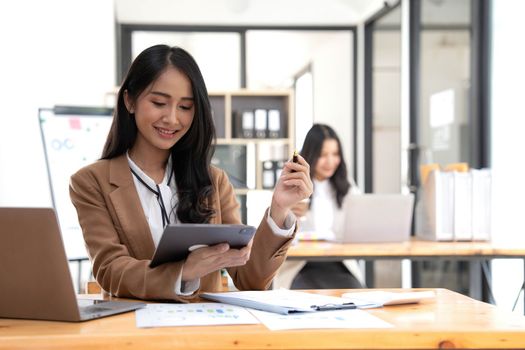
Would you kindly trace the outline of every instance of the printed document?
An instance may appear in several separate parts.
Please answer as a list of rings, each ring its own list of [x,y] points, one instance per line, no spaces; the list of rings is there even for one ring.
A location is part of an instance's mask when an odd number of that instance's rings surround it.
[[[423,300],[435,299],[435,293],[432,291],[404,292],[371,291],[366,292],[351,292],[345,293],[341,296],[348,301],[354,303],[357,307],[362,309],[367,308],[381,307],[384,306],[417,303]]]
[[[274,313],[255,310],[250,311],[269,329],[274,330],[299,329],[349,329],[392,328],[392,325],[373,315],[363,310],[354,309],[350,310],[327,311],[310,313],[295,313],[287,315],[283,315]]]
[[[273,312],[281,314],[286,314],[300,312],[315,312],[319,310],[334,309],[341,307],[347,308],[350,305],[345,305],[348,301],[343,298],[318,294],[280,289],[278,290],[256,291],[226,292],[220,293],[202,293],[200,297],[219,302],[241,306],[259,310]]]
[[[219,325],[248,324],[256,324],[260,322],[245,308],[232,305],[217,303],[200,303],[178,304],[169,303],[171,304],[150,304],[136,312],[136,325],[140,328],[175,326],[196,326]]]

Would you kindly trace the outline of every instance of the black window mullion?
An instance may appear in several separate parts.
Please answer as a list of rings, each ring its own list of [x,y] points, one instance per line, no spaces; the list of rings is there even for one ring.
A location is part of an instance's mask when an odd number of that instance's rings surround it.
[[[363,141],[364,147],[364,192],[369,193],[373,192],[373,154],[372,150],[373,146],[373,142],[372,138],[373,134],[373,56],[373,34],[375,23],[375,21],[365,25],[364,40],[365,40],[364,63],[364,109],[365,111],[363,129],[364,129]]]
[[[490,131],[490,88],[491,80],[490,76],[491,68],[491,59],[490,55],[491,45],[491,23],[490,16],[491,0],[477,0],[471,1],[472,17],[472,28],[471,33],[472,37],[471,50],[471,69],[470,120],[473,133],[471,139],[471,166],[477,168],[490,167],[490,146],[491,142]]]
[[[358,141],[358,128],[357,105],[357,101],[358,95],[357,91],[358,87],[357,67],[358,53],[358,41],[357,30],[352,28],[353,52],[353,60],[352,64],[353,68],[353,141],[353,177],[356,183],[358,183],[358,165],[357,167],[358,161]]]
[[[410,1],[409,6],[409,97],[409,161],[409,176],[410,180],[409,187],[413,193],[419,185],[418,166],[419,144],[419,122],[418,117],[420,113],[420,86],[421,73],[420,69],[421,65],[420,61],[421,39],[421,1]]]
[[[132,58],[131,45],[132,47],[132,28],[126,25],[121,25],[118,31],[120,34],[117,39],[117,78],[116,85],[119,86],[123,79],[131,64]]]
[[[246,52],[247,48],[246,43],[246,30],[244,30],[239,32],[240,36],[240,87],[242,88],[246,88],[247,86],[247,73]]]

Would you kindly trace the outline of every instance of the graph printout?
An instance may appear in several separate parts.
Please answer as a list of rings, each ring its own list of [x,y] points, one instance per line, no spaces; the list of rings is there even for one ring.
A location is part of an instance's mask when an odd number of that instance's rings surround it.
[[[218,303],[190,303],[188,304],[149,304],[145,307],[136,311],[136,325],[140,328],[175,326],[195,326],[218,325],[249,324],[256,324],[260,322],[245,308],[236,306]]]

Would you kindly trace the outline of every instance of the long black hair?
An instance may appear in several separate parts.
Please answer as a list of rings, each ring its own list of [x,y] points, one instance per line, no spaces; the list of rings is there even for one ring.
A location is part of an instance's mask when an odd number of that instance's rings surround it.
[[[346,164],[344,158],[340,140],[335,131],[330,126],[323,124],[314,124],[308,132],[305,138],[301,152],[302,157],[310,164],[310,176],[313,180],[315,177],[315,168],[320,157],[324,141],[331,139],[336,140],[338,146],[340,158],[340,164],[329,180],[336,193],[336,199],[338,207],[341,208],[343,200],[351,186],[347,176],[348,176]],[[312,204],[312,197],[310,201],[310,207]]]
[[[194,101],[194,116],[190,129],[170,150],[177,189],[178,203],[176,210],[177,216],[181,222],[196,223],[207,223],[214,214],[214,210],[208,205],[208,199],[212,196],[213,189],[210,171],[210,164],[213,153],[213,143],[215,139],[215,132],[209,99],[205,83],[197,63],[191,55],[181,48],[164,45],[157,45],[149,48],[140,53],[133,62],[120,88],[113,119],[112,125],[103,150],[102,159],[111,159],[126,153],[134,144],[137,136],[137,129],[134,114],[129,113],[124,101],[124,95],[126,91],[130,100],[135,101],[146,88],[156,80],[165,69],[171,65],[186,75],[191,82]]]

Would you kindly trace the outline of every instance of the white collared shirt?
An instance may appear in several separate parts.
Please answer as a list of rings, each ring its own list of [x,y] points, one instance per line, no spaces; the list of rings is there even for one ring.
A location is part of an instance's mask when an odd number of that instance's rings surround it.
[[[139,181],[136,176],[132,176],[147,220],[149,225],[155,247],[157,247],[163,232],[164,228],[162,217],[162,212],[156,195]],[[170,177],[170,171],[165,171],[164,177],[161,183],[158,185],[166,211],[168,215],[170,223],[177,223],[178,221],[175,213],[175,209],[178,203],[178,198],[176,195],[176,187],[174,175]],[[152,189],[157,190],[157,183],[152,179],[138,167],[128,155],[127,157],[130,168]],[[170,156],[166,169],[171,169],[172,165],[171,157]],[[170,182],[168,185],[168,178]]]
[[[155,247],[157,247],[163,232],[164,227],[161,208],[156,194],[145,186],[133,175],[133,180],[146,218],[148,222]],[[178,201],[174,176],[170,176],[172,165],[172,161],[170,156],[163,179],[158,186],[166,212],[169,218],[170,223],[178,223],[175,211]],[[200,279],[185,282],[183,289],[182,286],[182,272],[178,277],[175,283],[174,290],[177,295],[191,295],[200,287]],[[127,152],[128,165],[150,188],[157,190],[157,184],[132,161]]]
[[[340,229],[341,221],[344,215],[344,211],[337,204],[336,193],[329,179],[321,180],[321,181],[314,179],[314,191],[312,197],[312,203],[310,208],[301,220],[300,231],[299,235],[315,233],[317,239],[323,239],[331,241],[335,241],[339,240],[342,233]],[[355,182],[351,179],[351,188],[344,200],[352,194],[359,194],[361,193]]]

